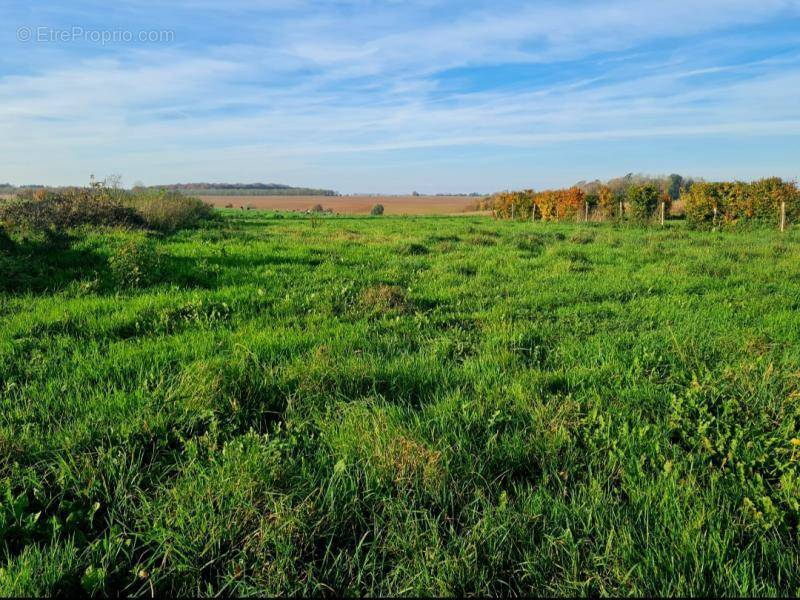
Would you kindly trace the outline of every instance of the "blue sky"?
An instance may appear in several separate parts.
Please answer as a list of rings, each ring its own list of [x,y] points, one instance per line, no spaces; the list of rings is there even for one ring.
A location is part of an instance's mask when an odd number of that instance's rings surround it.
[[[0,183],[81,184],[94,175],[121,174],[126,185],[197,181],[264,181],[331,188],[344,192],[485,192],[501,189],[568,185],[582,179],[607,178],[631,172],[661,173],[678,172],[710,179],[800,176],[800,0],[481,2],[446,0],[345,0],[326,2],[295,0],[212,1],[208,0],[140,0],[51,2],[34,0],[0,6]]]

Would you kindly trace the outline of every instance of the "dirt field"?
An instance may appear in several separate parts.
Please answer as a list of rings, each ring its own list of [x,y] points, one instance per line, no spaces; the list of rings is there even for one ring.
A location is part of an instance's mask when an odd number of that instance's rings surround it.
[[[329,209],[339,213],[358,214],[367,214],[375,204],[382,204],[387,215],[458,214],[472,211],[476,197],[453,196],[273,196],[199,196],[204,200],[220,208],[231,204],[234,208],[249,207],[256,209],[287,210],[305,211],[320,203],[324,209]]]

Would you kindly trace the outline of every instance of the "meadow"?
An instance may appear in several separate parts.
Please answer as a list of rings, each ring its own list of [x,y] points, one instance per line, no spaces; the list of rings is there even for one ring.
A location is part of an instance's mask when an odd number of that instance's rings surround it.
[[[0,294],[0,595],[53,594],[322,595],[797,595],[800,591],[800,438],[800,233],[690,231],[681,222],[648,228],[609,223],[508,222],[479,217],[333,217],[230,210],[192,229],[166,232],[82,227],[48,240],[14,238]]]

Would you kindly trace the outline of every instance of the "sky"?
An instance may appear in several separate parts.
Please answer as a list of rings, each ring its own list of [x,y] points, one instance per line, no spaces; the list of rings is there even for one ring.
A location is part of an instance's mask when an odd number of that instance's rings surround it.
[[[343,193],[462,193],[572,185],[579,180],[606,179],[632,172],[746,180],[775,175],[794,180],[800,173],[800,0],[596,0],[592,1],[344,0],[325,2],[306,0],[116,0],[31,0],[0,5],[0,183],[61,185],[86,184],[91,176],[122,175],[123,185],[186,182],[269,182],[333,189]]]

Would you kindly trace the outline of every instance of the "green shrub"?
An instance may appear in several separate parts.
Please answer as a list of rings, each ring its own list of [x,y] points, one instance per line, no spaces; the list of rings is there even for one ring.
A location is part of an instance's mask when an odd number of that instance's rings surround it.
[[[776,178],[767,178],[752,183],[738,182],[729,182],[697,183],[680,196],[685,203],[686,218],[690,225],[695,228],[708,228],[716,225],[729,227],[747,225],[778,226],[781,206],[785,202],[787,219],[790,223],[800,217],[800,192],[795,184]]]
[[[39,230],[51,229],[62,230],[83,225],[104,226],[137,226],[142,224],[142,218],[134,209],[122,203],[120,193],[98,184],[85,188],[73,188],[57,191],[43,190],[19,195],[15,200],[0,206],[0,220],[10,227]]]
[[[213,208],[200,200],[173,192],[146,190],[131,192],[107,187],[101,183],[93,183],[90,187],[58,190],[42,190],[23,192],[15,199],[0,206],[0,221],[11,227],[36,230],[63,230],[84,225],[101,226],[145,227],[164,232],[170,232],[195,226],[200,220],[212,218]]]
[[[384,214],[384,206],[381,204],[375,204],[372,208],[370,212],[371,216],[379,216]]]
[[[161,260],[161,256],[150,239],[133,238],[125,242],[114,250],[108,261],[110,270],[115,284],[121,288],[133,288],[144,287],[153,283],[157,278]]]
[[[633,221],[641,223],[647,222],[655,216],[658,205],[660,194],[658,187],[651,183],[639,185],[633,185],[628,189],[626,199],[630,207],[630,214]]]

